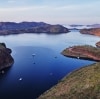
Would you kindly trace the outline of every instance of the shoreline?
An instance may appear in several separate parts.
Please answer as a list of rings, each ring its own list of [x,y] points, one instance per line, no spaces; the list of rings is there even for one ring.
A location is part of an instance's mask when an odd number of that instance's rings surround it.
[[[67,57],[69,57],[79,59],[83,59],[88,60],[95,61],[99,62],[100,60],[100,54],[97,53],[100,53],[100,49],[89,45],[82,45],[80,46],[74,46],[67,48],[61,52],[61,54]]]
[[[98,97],[99,95],[99,89],[96,91],[94,91],[95,88],[97,88],[100,80],[99,78],[100,78],[99,74],[100,75],[99,69],[100,71],[100,62],[96,62],[96,63],[91,64],[81,67],[78,69],[74,70],[63,77],[58,83],[42,94],[36,99],[66,99],[66,96],[69,99],[85,99],[86,97],[91,98],[89,97],[93,98],[91,97]],[[83,94],[81,96],[79,95],[82,91]],[[92,94],[93,90],[94,92],[96,94]],[[91,89],[92,86],[96,86],[94,87]],[[89,91],[87,94],[87,90]],[[89,82],[86,81],[89,80]],[[95,76],[97,77],[96,79]],[[94,81],[94,77],[95,79]],[[99,98],[95,98],[97,99]]]

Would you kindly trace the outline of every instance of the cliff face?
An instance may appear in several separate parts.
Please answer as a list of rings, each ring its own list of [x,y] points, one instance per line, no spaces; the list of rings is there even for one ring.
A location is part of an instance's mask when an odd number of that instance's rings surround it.
[[[11,50],[11,49],[5,47],[7,46],[3,43],[0,43],[0,70],[4,69],[11,66],[12,64],[13,66],[14,60],[11,55],[10,55],[12,51]]]
[[[88,34],[93,35],[100,36],[100,28],[92,28],[90,29],[82,29],[81,28],[80,33],[84,34]]]
[[[57,85],[53,87],[49,90],[47,91],[38,98],[39,99],[100,99],[100,63],[95,63],[97,64],[93,64],[89,66],[87,66],[85,67],[75,71],[71,73],[67,76],[62,79]]]
[[[52,25],[42,22],[23,22],[19,23],[9,22],[0,22],[0,35],[7,35],[12,34],[27,33],[57,33],[55,34],[60,33],[65,33],[69,32],[69,30],[61,25]]]

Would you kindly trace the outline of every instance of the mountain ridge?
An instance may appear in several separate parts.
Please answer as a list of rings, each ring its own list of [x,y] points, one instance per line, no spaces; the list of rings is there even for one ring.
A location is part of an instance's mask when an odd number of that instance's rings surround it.
[[[65,27],[63,26],[58,24],[56,25],[52,25],[47,23],[41,22],[22,22],[18,23],[14,22],[0,22],[0,35],[7,35],[12,34],[27,33],[53,33],[51,34],[55,33],[54,34],[64,33],[68,33],[70,31]]]

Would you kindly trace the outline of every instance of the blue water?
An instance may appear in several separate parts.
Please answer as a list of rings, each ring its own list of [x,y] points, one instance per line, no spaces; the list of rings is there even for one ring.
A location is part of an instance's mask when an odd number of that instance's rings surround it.
[[[66,75],[70,72],[83,66],[88,65],[94,63],[93,61],[83,60],[71,58],[68,58],[62,55],[61,56],[61,51],[67,47],[75,45],[80,45],[89,44],[95,46],[95,43],[100,40],[100,38],[95,36],[87,35],[83,35],[78,32],[78,31],[73,32],[75,31],[65,34],[54,35],[40,34],[26,34],[14,35],[4,36],[0,36],[0,42],[4,42],[8,45],[7,46],[11,48],[13,52],[12,55],[13,56],[15,61],[13,66],[7,70],[6,70],[4,74],[0,74],[0,99],[34,99],[47,90],[56,84]],[[35,54],[35,56],[32,56],[32,54]],[[21,78],[22,80],[19,79]]]

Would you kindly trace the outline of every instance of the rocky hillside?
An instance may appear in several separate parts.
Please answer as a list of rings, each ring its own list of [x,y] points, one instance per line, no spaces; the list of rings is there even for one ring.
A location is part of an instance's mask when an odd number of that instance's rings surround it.
[[[10,66],[14,63],[14,60],[11,55],[10,55],[12,51],[10,50],[12,49],[7,48],[5,44],[4,43],[0,43],[0,70],[4,69]]]
[[[71,73],[60,81],[57,85],[53,87],[49,90],[40,96],[38,99],[100,99],[100,63],[96,63],[94,64],[93,64],[89,66],[84,67]]]
[[[82,29],[81,28],[80,33],[84,34],[88,34],[93,35],[100,36],[100,28],[92,28],[90,29]]]
[[[27,33],[65,33],[69,32],[69,30],[61,25],[52,25],[42,22],[23,22],[19,23],[11,22],[0,22],[0,35],[7,35],[12,34]]]
[[[80,59],[85,59],[89,60],[100,61],[100,49],[89,45],[84,45],[80,46],[74,46],[67,48],[64,50],[62,52],[63,55],[68,57],[72,57]]]
[[[96,43],[96,46],[100,48],[100,41]]]
[[[11,22],[0,22],[0,30],[10,30],[23,29],[30,29],[28,28],[38,27],[50,25],[51,24],[47,24],[43,22],[23,22],[19,23]]]

